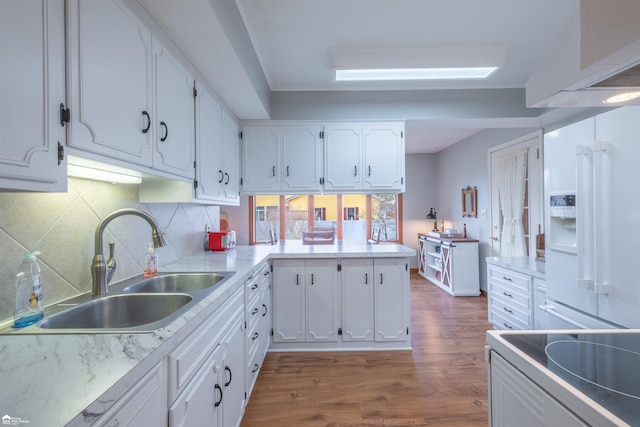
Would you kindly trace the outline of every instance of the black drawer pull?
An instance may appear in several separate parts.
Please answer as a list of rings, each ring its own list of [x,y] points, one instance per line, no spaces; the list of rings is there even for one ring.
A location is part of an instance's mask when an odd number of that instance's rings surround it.
[[[260,310],[256,307],[252,310],[251,314],[254,315],[258,313],[259,311]]]
[[[256,340],[259,336],[259,333],[257,332],[256,331],[252,337],[252,340]]]
[[[509,313],[513,314],[513,311],[512,310],[507,308],[508,307],[503,307],[503,310]]]
[[[258,288],[259,286],[256,282],[251,288],[251,290],[254,290]]]
[[[514,328],[506,323],[503,323],[503,327],[504,326],[509,329],[513,329]]]
[[[505,280],[511,282],[512,280],[512,279],[506,276],[503,276],[503,280]]]
[[[503,294],[508,297],[511,298],[513,298],[513,295],[503,291]]]
[[[232,372],[229,366],[225,366],[225,371],[229,373],[229,380],[224,384],[226,388],[227,387],[231,384],[232,380]]]
[[[254,364],[254,369],[253,367],[252,373],[254,373],[258,371],[259,370],[259,366],[258,364]]]

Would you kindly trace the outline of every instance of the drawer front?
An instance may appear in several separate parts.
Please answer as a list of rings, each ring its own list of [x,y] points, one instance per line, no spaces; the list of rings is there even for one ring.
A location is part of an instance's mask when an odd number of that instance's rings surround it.
[[[532,316],[531,311],[523,311],[508,301],[498,298],[489,297],[489,307],[490,321],[492,321],[492,317],[497,317],[505,321],[515,329],[532,329]]]
[[[493,324],[496,329],[517,330],[530,329],[527,325],[515,318],[508,316],[504,316],[499,310],[489,309],[489,321]]]
[[[247,367],[247,374],[248,394],[250,394],[257,378],[260,370],[263,359],[262,358],[257,350],[257,346],[255,349],[256,351],[252,353],[249,353],[250,355],[249,361]]]
[[[525,275],[511,271],[512,270],[505,269],[491,265],[489,265],[488,268],[489,283],[501,283],[505,286],[515,288],[527,293],[531,293],[532,289],[530,276]]]
[[[515,306],[524,311],[528,311],[532,310],[532,299],[530,294],[526,294],[517,288],[507,285],[502,282],[493,281],[489,283],[489,292],[492,297],[502,300],[507,304]]]
[[[192,378],[217,345],[226,329],[230,320],[234,318],[244,310],[243,303],[243,292],[240,288],[217,310],[203,322],[205,326],[188,337],[179,345],[176,350],[168,355],[169,371],[169,387],[170,401],[173,401]]]

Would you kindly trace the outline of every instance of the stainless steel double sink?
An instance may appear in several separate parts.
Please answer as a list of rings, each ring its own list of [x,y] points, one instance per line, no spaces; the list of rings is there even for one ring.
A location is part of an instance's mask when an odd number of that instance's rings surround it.
[[[144,279],[138,277],[128,279],[109,285],[109,295],[93,297],[89,294],[84,294],[45,308],[45,318],[36,324],[23,328],[17,329],[10,327],[0,330],[0,334],[67,334],[98,333],[145,333],[164,328],[185,313],[233,276],[237,272],[213,272],[209,273],[168,273]]]

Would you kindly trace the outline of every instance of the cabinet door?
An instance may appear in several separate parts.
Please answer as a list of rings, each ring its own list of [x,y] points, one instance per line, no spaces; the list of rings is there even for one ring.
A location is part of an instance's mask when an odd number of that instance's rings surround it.
[[[161,362],[153,368],[121,398],[94,424],[97,427],[135,427],[143,425],[156,426],[166,425],[167,413],[166,395],[167,387],[165,379],[165,370]]]
[[[301,191],[308,192],[320,192],[321,189],[320,180],[322,173],[323,145],[320,136],[321,126],[311,126],[309,127],[291,127],[283,130],[282,141],[282,153],[283,157],[282,168],[282,190],[296,193]]]
[[[3,0],[0,4],[0,80],[0,131],[0,189],[43,191],[67,191],[66,160],[58,163],[58,147],[65,145],[65,128],[60,124],[59,105],[65,101],[65,56],[64,3],[60,0],[51,1],[41,0]]]
[[[306,337],[305,330],[305,276],[304,261],[296,260],[276,260],[274,264],[273,293],[273,301],[274,305],[273,312],[273,342],[304,342]]]
[[[342,341],[374,341],[374,286],[373,259],[345,259],[341,261],[342,268],[341,275],[343,330]]]
[[[404,149],[403,126],[399,124],[388,124],[382,123],[374,125],[364,125],[363,130],[364,160],[364,189],[386,191],[404,191]]]
[[[198,199],[217,201],[222,197],[222,187],[224,180],[224,174],[221,156],[220,138],[222,126],[222,109],[218,102],[206,91],[198,86],[198,94],[196,98],[197,112],[196,126],[197,134],[197,142],[196,177],[197,183],[195,191]]]
[[[222,363],[224,367],[222,386],[223,392],[222,410],[223,421],[222,426],[235,426],[239,425],[244,409],[246,401],[245,394],[245,349],[244,345],[245,341],[244,320],[242,313],[239,313],[231,324],[229,332],[222,340],[221,344],[224,348]]]
[[[338,292],[337,260],[309,260],[305,261],[306,273],[306,321],[307,325],[306,334],[306,342],[318,341],[329,342],[338,342],[339,315]]]
[[[264,339],[260,342],[259,353],[263,359],[264,358],[269,347],[272,315],[271,296],[270,272],[266,271],[266,282],[261,285],[260,307],[260,316],[261,314],[260,325],[258,329],[260,334]]]
[[[375,341],[404,341],[408,339],[407,331],[409,323],[408,267],[404,259],[381,259],[374,259],[375,297],[376,316],[375,321]]]
[[[146,166],[152,166],[152,139],[153,129],[151,71],[152,65],[151,34],[132,14],[120,0],[71,0],[68,5],[69,23],[69,59],[68,76],[71,111],[68,145],[74,148]]]
[[[495,427],[527,426],[536,427],[552,426],[575,427],[582,427],[587,425],[566,408],[550,396],[496,353],[492,351],[490,365],[490,382],[489,386],[490,400],[490,426]]]
[[[156,39],[154,42],[156,111],[154,120],[155,130],[155,139],[153,159],[153,168],[186,178],[193,179],[195,174],[194,167],[195,128],[194,117],[195,113],[194,98],[194,80],[179,63],[177,59],[163,46]]]
[[[342,191],[357,190],[362,189],[362,169],[361,165],[362,147],[362,127],[355,124],[349,124],[341,125],[333,124],[325,126],[325,142],[324,147],[325,155],[324,174],[325,182],[324,187],[326,191],[338,190]]]
[[[279,150],[277,129],[272,127],[245,127],[243,130],[243,159],[242,190],[246,193],[270,193],[277,192],[281,189],[280,180],[280,165],[278,161],[280,154]]]
[[[223,181],[221,182],[224,196],[223,201],[225,205],[239,205],[240,201],[240,174],[239,141],[239,135],[240,129],[238,124],[233,117],[223,110],[222,113],[222,143],[223,141],[222,156],[223,162],[221,166],[222,176]]]
[[[194,379],[169,409],[169,427],[201,427],[206,419],[206,425],[214,427],[222,425],[222,403],[224,396],[222,377],[222,354],[225,348],[219,345],[209,357]]]

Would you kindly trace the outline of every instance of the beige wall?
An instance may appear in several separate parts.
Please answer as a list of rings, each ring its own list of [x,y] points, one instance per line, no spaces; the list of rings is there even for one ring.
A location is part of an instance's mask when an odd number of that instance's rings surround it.
[[[95,229],[101,218],[120,208],[137,208],[151,214],[167,233],[169,246],[157,249],[160,261],[160,270],[168,263],[203,250],[204,240],[204,227],[207,222],[216,230],[219,226],[219,207],[188,204],[139,204],[138,199],[138,185],[118,185],[70,178],[68,193],[0,193],[0,320],[12,318],[14,301],[14,275],[25,252],[30,251],[40,251],[39,262],[42,269],[43,291],[46,305],[89,290],[91,286],[90,267],[94,252]],[[114,219],[107,228],[104,238],[104,252],[108,251],[108,241],[113,240],[116,244],[115,250],[117,269],[113,281],[141,274],[147,246],[151,239],[150,227],[143,219],[133,216],[125,216]]]

